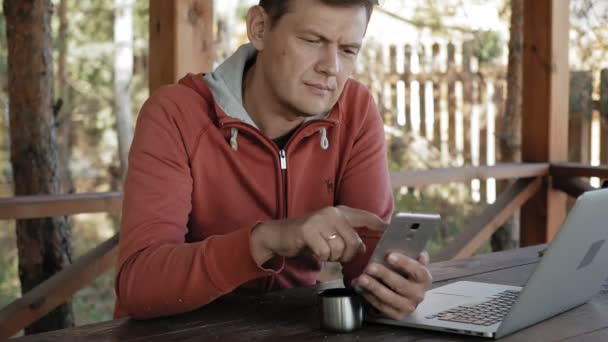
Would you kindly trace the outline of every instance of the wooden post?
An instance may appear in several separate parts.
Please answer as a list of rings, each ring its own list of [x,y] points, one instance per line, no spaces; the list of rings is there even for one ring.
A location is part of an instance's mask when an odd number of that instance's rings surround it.
[[[447,46],[447,67],[448,93],[447,97],[448,109],[448,140],[450,157],[456,160],[458,153],[456,146],[457,137],[456,136],[456,104],[455,81],[456,81],[455,74],[456,73],[455,66],[455,46],[451,41]]]
[[[52,4],[50,0],[39,1],[5,0],[3,9],[6,19],[8,54],[8,81],[12,170],[14,178],[15,195],[56,194],[59,189],[59,179],[57,173],[57,147],[55,137],[55,116],[53,102],[53,59],[51,33]],[[19,275],[22,293],[28,292],[44,281],[69,265],[71,261],[71,245],[70,230],[63,216],[43,219],[18,220],[16,230],[19,261]],[[25,329],[26,335],[73,326],[72,306],[69,300]]]
[[[537,0],[524,2],[524,49],[522,123],[522,162],[558,162],[567,160],[569,71],[568,58],[569,24],[569,2],[560,0]],[[566,215],[566,195],[552,188],[550,184],[545,184],[540,192],[521,208],[521,244],[525,246],[549,241],[553,238]]]
[[[433,87],[433,103],[434,113],[428,113],[434,116],[433,133],[433,144],[439,151],[441,147],[441,110],[440,106],[441,98],[440,86],[442,78],[439,77],[440,73],[440,63],[439,59],[440,51],[440,47],[438,43],[434,43],[432,46],[432,52],[431,71]]]
[[[395,45],[390,45],[389,48],[389,66],[388,71],[390,75],[393,75],[397,73],[397,46]]]
[[[464,142],[464,165],[472,165],[471,150],[471,133],[472,135],[471,126],[472,109],[473,97],[473,76],[471,72],[471,66],[472,46],[471,42],[464,42],[462,48],[462,74],[463,96],[463,106],[462,110],[463,114]]]
[[[478,76],[478,98],[474,101],[480,106],[479,117],[479,161],[480,165],[488,165],[487,153],[488,149],[487,133],[488,131],[487,127],[488,115],[487,105],[488,99],[486,80]],[[480,198],[483,204],[487,202],[487,181],[481,181],[480,186]]]
[[[397,79],[395,76],[397,75],[397,46],[392,44],[389,48],[389,66],[388,70],[390,83],[389,85],[390,91],[390,108],[392,113],[392,117],[389,123],[392,127],[397,127],[398,110]]]
[[[411,106],[411,93],[412,89],[411,84],[411,66],[412,48],[410,44],[406,44],[403,51],[404,55],[404,72],[402,76],[402,80],[404,83],[404,88],[405,88],[403,101],[404,105],[404,113],[406,118],[405,122],[406,122],[405,130],[411,132],[415,131],[413,124]]]
[[[420,44],[418,48],[419,72],[417,76],[419,87],[419,96],[420,130],[420,135],[423,137],[428,137],[427,130],[426,96],[426,78],[419,75],[426,75],[427,67],[426,52],[424,44]]]
[[[605,165],[608,164],[608,69],[601,70],[600,83],[600,119],[601,123],[600,138],[600,151],[601,155],[600,160],[601,164]]]
[[[569,123],[569,145],[568,160],[572,162],[580,162],[585,164],[589,164],[591,160],[591,121],[593,108],[592,89],[592,74],[588,71],[578,71],[570,73]]]
[[[149,83],[150,93],[165,84],[172,84],[188,73],[208,72],[212,70],[214,58],[213,29],[213,0],[150,0],[150,19],[149,23],[150,41],[150,72]]]

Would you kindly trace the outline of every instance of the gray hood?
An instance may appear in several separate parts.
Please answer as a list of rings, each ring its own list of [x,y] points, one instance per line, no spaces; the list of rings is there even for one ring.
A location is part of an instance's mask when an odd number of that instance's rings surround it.
[[[243,106],[242,89],[242,84],[245,66],[249,60],[254,59],[258,51],[250,44],[244,44],[236,52],[225,61],[214,71],[205,75],[204,79],[218,105],[227,115],[240,120],[257,128],[257,127]]]

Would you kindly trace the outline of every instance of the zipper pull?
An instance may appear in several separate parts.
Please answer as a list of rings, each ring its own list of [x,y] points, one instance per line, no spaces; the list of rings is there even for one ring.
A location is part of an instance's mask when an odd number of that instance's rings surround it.
[[[280,160],[280,166],[282,170],[286,170],[287,168],[287,159],[285,150],[280,150],[279,154]]]

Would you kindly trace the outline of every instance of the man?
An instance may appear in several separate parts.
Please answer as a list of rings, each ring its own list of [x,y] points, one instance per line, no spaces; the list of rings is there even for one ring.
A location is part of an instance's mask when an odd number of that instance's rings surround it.
[[[370,94],[360,83],[350,80],[375,0],[263,0],[247,14],[247,33],[250,41],[211,74],[187,76],[177,84],[159,89],[144,105],[139,115],[126,182],[116,290],[117,294],[116,317],[150,318],[193,310],[237,289],[264,291],[316,284],[322,261],[340,261],[343,265],[345,284],[363,287],[365,300],[389,317],[399,319],[412,312],[430,287],[431,280],[423,257],[416,261],[399,254],[391,254],[388,258],[396,272],[378,264],[366,264],[393,209],[381,118]]]

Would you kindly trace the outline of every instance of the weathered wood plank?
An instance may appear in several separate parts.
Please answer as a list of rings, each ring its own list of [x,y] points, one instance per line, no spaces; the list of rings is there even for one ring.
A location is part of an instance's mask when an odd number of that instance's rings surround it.
[[[0,339],[8,338],[57,307],[79,290],[89,284],[96,278],[115,265],[118,250],[118,235],[114,236],[80,258],[74,263],[56,274],[28,292],[23,296],[0,310]]]
[[[482,180],[490,178],[501,179],[512,179],[534,177],[539,177],[547,175],[549,170],[549,164],[543,163],[537,163],[519,164],[515,163],[513,164],[502,164],[494,166],[469,167],[437,169],[413,171],[403,171],[391,173],[391,183],[394,188],[403,186],[412,187],[418,187],[436,184],[443,184],[455,182],[468,182],[474,179],[480,179]]]
[[[608,178],[608,166],[592,166],[587,164],[571,163],[555,163],[551,165],[549,171],[550,175],[556,177],[593,177]]]
[[[486,208],[478,217],[474,218],[467,228],[459,234],[456,240],[443,248],[439,255],[437,256],[437,260],[457,259],[469,257],[485,243],[499,227],[511,217],[515,211],[535,194],[537,193],[541,186],[542,182],[541,178],[528,178],[526,179],[518,179],[515,183],[510,186],[497,198],[496,202]]]
[[[591,332],[587,334],[580,336],[579,335],[562,340],[564,342],[576,342],[599,341],[608,341],[608,328],[604,328],[599,330]]]
[[[84,213],[94,213],[105,212],[119,214],[122,206],[122,193],[118,192],[111,192],[107,193],[93,193],[62,195],[52,195],[22,196],[10,198],[0,198],[0,219],[22,219],[39,218],[70,215]]]
[[[213,36],[213,0],[150,0],[150,19],[149,23],[150,41],[150,68],[149,87],[151,92],[165,84],[172,84],[188,73],[209,72],[212,68],[214,59]]]
[[[170,340],[190,341],[211,340],[238,341],[309,341],[313,340],[334,341],[481,341],[475,338],[374,324],[366,324],[363,329],[350,334],[331,334],[319,329],[316,293],[319,287],[294,289],[258,295],[235,294],[224,297],[199,310],[187,314],[145,321],[137,321],[124,319],[16,339],[14,341],[67,341],[98,340],[102,341],[127,340],[165,341]],[[448,261],[429,265],[438,286],[463,279],[523,286],[532,273],[539,259],[538,252],[544,245],[527,248],[485,255],[465,260]],[[585,338],[608,328],[608,294],[604,292],[593,298],[592,305],[585,305],[521,331],[504,339],[509,342],[532,341],[557,341],[576,337]],[[599,338],[588,341],[603,341]]]
[[[170,339],[183,341],[208,340],[248,341],[257,339],[266,340],[333,340],[352,339],[354,334],[340,335],[331,334],[320,330],[316,313],[316,292],[310,288],[300,288],[291,290],[260,295],[237,295],[225,297],[198,311],[188,314],[147,321],[118,320],[62,331],[48,333],[40,336],[48,341],[57,340],[66,341],[88,339],[110,340],[118,338],[123,340],[142,339],[157,341]],[[508,252],[492,255],[490,263],[479,259],[464,266],[466,273],[459,273],[456,266],[452,270],[447,262],[442,264],[441,269],[456,277],[467,275],[478,265],[480,272],[497,269],[491,266],[496,262],[500,269],[528,264],[538,259],[536,250],[530,247],[517,262],[509,261],[514,252]],[[362,340],[385,340],[390,341],[398,338],[403,341],[408,341],[421,334],[429,334],[421,331],[398,330],[388,326],[370,325],[355,334]],[[22,340],[37,341],[33,336]],[[466,261],[458,261],[462,266]]]
[[[569,35],[569,2],[558,0],[524,1],[524,48],[522,120],[522,162],[562,162],[567,160],[569,77],[568,49]],[[552,239],[566,215],[566,195],[550,188],[546,187],[521,208],[521,244],[528,245],[542,243]]]

